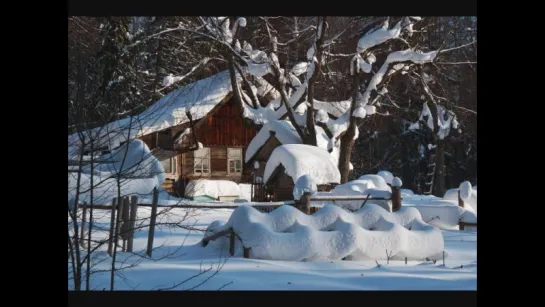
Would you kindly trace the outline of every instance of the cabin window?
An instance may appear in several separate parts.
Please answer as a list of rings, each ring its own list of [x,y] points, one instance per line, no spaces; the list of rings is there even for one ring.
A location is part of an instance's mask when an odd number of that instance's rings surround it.
[[[193,152],[194,160],[194,173],[199,174],[206,174],[210,173],[210,149],[208,148],[201,148]]]
[[[231,174],[237,174],[242,173],[242,148],[228,148],[228,173]]]
[[[161,163],[164,169],[165,173],[176,173],[176,158],[174,157],[170,157],[172,158],[168,158],[161,161]]]

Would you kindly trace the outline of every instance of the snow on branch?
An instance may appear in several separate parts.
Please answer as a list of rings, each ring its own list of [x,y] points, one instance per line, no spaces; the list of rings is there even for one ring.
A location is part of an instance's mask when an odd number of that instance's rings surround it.
[[[400,20],[392,29],[388,29],[389,23],[386,19],[382,27],[372,32],[365,35],[358,41],[357,48],[357,53],[362,53],[368,49],[381,44],[391,39],[398,38],[401,33],[402,28]]]
[[[207,63],[208,63],[210,59],[206,57],[205,57],[186,74],[182,76],[175,76],[171,73],[163,79],[163,88],[156,90],[159,91],[159,92],[167,88],[173,84],[181,81],[185,79],[193,73],[199,68],[203,66]]]

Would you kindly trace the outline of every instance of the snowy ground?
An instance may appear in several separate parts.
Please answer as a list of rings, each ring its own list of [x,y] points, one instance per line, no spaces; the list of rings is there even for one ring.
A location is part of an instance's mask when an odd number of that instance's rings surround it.
[[[477,278],[477,233],[472,231],[443,230],[447,257],[443,266],[443,259],[438,259],[436,263],[409,261],[407,265],[402,261],[378,261],[379,268],[376,261],[347,261],[301,262],[259,260],[236,257],[227,258],[210,245],[204,248],[200,244],[204,229],[214,220],[227,221],[233,209],[185,209],[177,208],[171,210],[158,219],[158,223],[165,223],[156,227],[155,234],[153,259],[143,259],[133,254],[118,252],[117,257],[117,266],[127,266],[140,260],[137,266],[123,270],[122,275],[116,277],[116,290],[133,290],[172,289],[221,290],[476,290]],[[92,260],[96,264],[92,271],[108,270],[111,265],[111,259],[105,252],[107,246],[103,246]],[[96,272],[92,274],[91,289],[109,289],[110,279],[110,272]],[[137,232],[134,242],[134,250],[138,253],[142,253],[146,246],[148,232],[146,227]],[[95,229],[107,229],[109,224],[109,213],[105,210],[96,210],[94,224]],[[146,226],[149,222],[150,208],[139,207],[138,216]],[[107,231],[93,231],[93,240],[100,240],[107,236]],[[182,224],[191,230],[167,224],[180,221],[187,213],[187,217]],[[200,275],[180,285],[179,283],[200,273]],[[221,269],[217,270],[219,264]]]

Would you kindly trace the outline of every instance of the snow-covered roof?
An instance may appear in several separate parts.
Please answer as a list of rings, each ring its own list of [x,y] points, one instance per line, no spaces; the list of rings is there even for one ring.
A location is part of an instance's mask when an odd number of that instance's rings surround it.
[[[259,131],[249,144],[245,154],[245,162],[249,162],[263,145],[264,146],[267,141],[270,137],[270,131],[275,132],[275,137],[282,145],[291,144],[301,144],[302,141],[295,128],[289,121],[281,120],[275,120],[266,123]],[[326,149],[329,139],[322,127],[316,126],[317,142],[319,147]]]
[[[107,146],[111,149],[117,147],[121,142],[141,136],[166,129],[189,121],[186,112],[189,111],[194,121],[202,118],[212,110],[215,106],[226,98],[231,92],[232,88],[228,71],[223,71],[215,75],[195,82],[182,87],[166,95],[139,115],[134,116],[115,121],[98,128],[92,129],[94,138],[99,140],[95,148]],[[73,134],[68,137],[70,145],[79,144],[79,138],[78,134]],[[99,135],[98,139],[95,134]]]
[[[327,150],[315,146],[300,144],[288,144],[277,147],[272,153],[266,165],[263,179],[266,184],[279,165],[283,165],[286,173],[295,183],[302,175],[310,175],[318,185],[322,184],[339,183],[341,177],[334,158],[330,154]]]

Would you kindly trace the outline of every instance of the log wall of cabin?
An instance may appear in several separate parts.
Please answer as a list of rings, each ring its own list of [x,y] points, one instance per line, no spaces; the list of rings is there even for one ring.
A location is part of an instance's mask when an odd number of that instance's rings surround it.
[[[184,152],[178,155],[179,171],[181,183],[178,188],[180,193],[182,193],[186,183],[192,180],[202,178],[217,180],[229,180],[239,183],[241,182],[250,183],[252,169],[247,167],[244,163],[244,156],[247,147],[257,132],[254,126],[247,124],[242,117],[242,111],[234,99],[230,99],[209,116],[202,118],[194,124],[197,142],[199,142],[206,148],[210,148],[210,173],[206,174],[194,173],[194,156],[193,151]],[[227,148],[242,148],[242,173],[234,174],[228,174],[228,157]],[[184,136],[184,142],[192,143],[193,135]]]
[[[256,129],[242,118],[242,111],[234,99],[231,99],[221,106],[215,113],[200,120],[196,125],[196,133],[198,142],[201,142],[206,147],[242,147],[245,149],[257,133]]]

